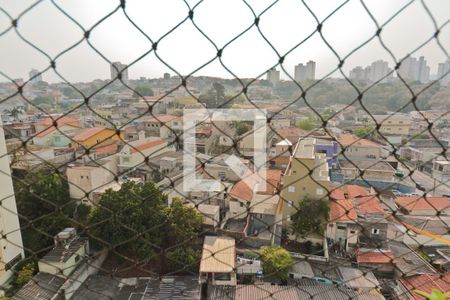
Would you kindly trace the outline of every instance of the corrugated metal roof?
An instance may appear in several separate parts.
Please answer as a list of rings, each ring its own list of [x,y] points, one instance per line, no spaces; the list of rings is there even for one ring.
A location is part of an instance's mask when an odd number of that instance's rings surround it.
[[[65,281],[64,278],[53,275],[46,273],[38,273],[26,284],[14,295],[12,299],[19,300],[34,300],[32,299],[41,300],[50,300],[54,296]]]

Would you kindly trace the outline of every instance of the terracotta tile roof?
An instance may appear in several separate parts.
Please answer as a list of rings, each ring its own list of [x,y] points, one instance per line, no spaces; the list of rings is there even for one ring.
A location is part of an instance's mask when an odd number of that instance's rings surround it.
[[[385,214],[380,201],[376,196],[370,195],[366,189],[360,186],[354,185],[345,185],[331,191],[330,196],[331,200],[330,207],[330,220],[334,222],[356,220],[358,215],[375,214]]]
[[[34,136],[38,137],[43,137],[55,131],[56,129],[57,128],[53,126],[48,128],[47,128],[39,132]]]
[[[359,138],[351,134],[341,134],[337,140],[338,140],[338,142],[344,146],[350,145],[352,146],[356,146],[375,147],[381,147],[380,145],[376,143],[366,139]]]
[[[99,147],[94,149],[96,155],[107,155],[117,153],[118,147],[118,145],[114,143],[109,145]]]
[[[356,221],[357,219],[357,215],[355,210],[354,207],[353,201],[350,199],[340,199],[338,200],[331,200],[330,203],[330,222]]]
[[[442,275],[436,274],[421,274],[415,275],[405,278],[400,279],[401,283],[407,288],[415,299],[419,300],[423,300],[427,298],[425,298],[415,293],[414,290],[420,290],[431,294],[432,289],[436,289],[444,293],[450,291],[450,272]]]
[[[131,154],[135,153],[139,151],[143,151],[145,150],[156,146],[165,143],[165,141],[161,139],[155,139],[157,140],[152,140],[142,143],[139,144],[132,147],[130,147],[130,150]]]
[[[89,128],[77,135],[72,139],[75,141],[84,141],[97,134],[104,130],[109,130],[114,131],[111,129],[99,127],[95,127],[93,128]]]
[[[68,116],[64,116],[58,119],[56,117],[52,119],[53,118],[48,117],[40,119],[37,121],[39,124],[49,126],[53,125],[53,119],[57,119],[57,122],[58,126],[69,123],[79,123],[79,120],[75,118]]]
[[[356,185],[346,185],[339,187],[332,190],[330,194],[330,197],[334,199],[340,199],[353,198],[362,196],[366,196],[368,195],[368,191],[363,187]]]
[[[258,181],[249,176],[248,182],[241,180],[234,184],[230,192],[230,196],[237,198],[247,201],[251,201],[253,198],[253,191]],[[281,170],[277,170],[269,169],[266,173],[267,182],[266,187],[266,191],[258,192],[258,194],[269,195],[273,195],[277,193],[281,180],[281,176],[282,174]]]
[[[390,250],[388,251],[372,250],[374,251],[358,251],[356,255],[356,259],[358,263],[373,263],[377,264],[384,263],[392,263],[393,258],[394,260],[394,255]]]
[[[299,137],[307,135],[308,131],[303,130],[297,127],[289,127],[287,128],[281,128],[276,130],[276,131],[278,134],[278,135],[275,136],[279,138],[279,134],[284,139],[288,139],[292,144],[297,143]]]
[[[354,198],[354,201],[358,211],[358,214],[385,214],[385,212],[381,205],[381,203],[379,199],[374,195],[368,195],[370,196],[358,197]]]
[[[39,137],[43,137],[55,131],[57,127],[51,126],[39,132],[34,136]],[[58,127],[66,126],[70,126],[74,128],[80,128],[71,124],[61,124],[63,125],[58,125]]]
[[[408,211],[417,210],[431,210],[433,211],[450,210],[450,200],[446,197],[442,197],[414,196],[408,197],[397,197],[395,200],[396,204],[403,208],[407,209]]]

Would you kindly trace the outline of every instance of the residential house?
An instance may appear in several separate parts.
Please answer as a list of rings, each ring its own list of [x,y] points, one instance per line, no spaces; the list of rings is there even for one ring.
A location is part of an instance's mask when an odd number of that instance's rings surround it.
[[[338,143],[335,141],[325,139],[321,139],[319,138],[316,143],[315,150],[318,153],[324,153],[326,156],[328,162],[329,168],[330,169],[332,169],[337,168],[338,162]]]
[[[75,128],[81,128],[81,124],[79,119],[69,116],[54,116],[52,117],[47,117],[39,119],[34,123],[35,131],[36,132],[41,132],[49,128],[54,127],[54,123],[56,122],[58,127],[64,125],[69,125]]]
[[[381,155],[382,146],[376,143],[366,139],[359,138],[351,134],[347,133],[343,133],[338,136],[337,140],[339,143],[341,148],[339,152],[343,157],[350,160],[357,159],[379,159]]]
[[[152,137],[144,138],[144,132],[140,132],[139,139],[135,141],[127,142],[118,154],[119,161],[118,168],[121,173],[137,169],[144,164],[149,158],[168,152],[175,152],[175,147],[168,144],[168,142],[160,138],[156,137]]]
[[[382,115],[373,115],[377,123],[377,124],[381,125],[379,129],[379,132],[384,135],[395,135],[408,136],[409,134],[412,123],[411,117],[405,114],[395,113],[396,114]]]
[[[434,197],[425,195],[423,196],[404,196],[396,197],[395,202],[403,213],[408,215],[429,216],[450,216],[450,200],[446,197]]]
[[[345,286],[336,286],[325,284],[307,284],[297,283],[290,285],[278,285],[265,282],[258,284],[240,284],[235,287],[229,287],[219,286],[214,288],[209,299],[222,300],[226,300],[230,299],[237,300],[256,300],[263,299],[286,300],[301,300],[305,299],[324,300],[346,300],[350,299],[373,300],[383,300],[385,299],[381,294],[376,291],[364,292],[366,291],[356,291]]]
[[[11,299],[18,300],[38,299],[47,300],[55,300],[70,299],[75,291],[84,281],[89,275],[97,271],[98,264],[102,262],[106,256],[97,260],[98,256],[92,259],[90,252],[88,239],[77,235],[75,228],[66,228],[54,237],[55,245],[51,251],[38,261],[38,266],[39,272],[30,279]]]
[[[73,137],[73,141],[80,147],[84,149],[88,149],[95,148],[108,145],[115,143],[122,142],[123,140],[123,135],[121,132],[118,136],[116,130],[110,128],[94,127],[85,129],[80,133]]]
[[[70,198],[80,201],[85,204],[92,204],[94,199],[93,191],[112,182],[118,174],[117,169],[117,159],[113,157],[110,158],[96,161],[95,164],[87,165],[69,165],[66,171],[66,175],[69,183]]]
[[[415,291],[418,290],[422,291],[426,293],[431,294],[433,289],[446,293],[450,291],[450,273],[442,274],[419,274],[418,274],[403,278],[400,279],[400,281],[404,287],[408,290],[410,299],[419,300],[426,300],[426,298],[416,293]]]
[[[66,228],[54,237],[55,245],[53,249],[42,258],[39,260],[38,265],[39,271],[42,272],[67,278],[71,274],[78,264],[78,262],[89,255],[89,246],[88,239],[78,236],[75,228]]]
[[[236,257],[235,240],[229,237],[209,236],[205,236],[199,270],[199,283],[215,286],[219,285],[236,286]]]
[[[272,147],[269,154],[270,158],[270,162],[272,166],[277,168],[284,169],[285,169],[289,161],[290,157],[292,154],[293,148],[292,144],[288,139],[284,139],[284,140],[278,142],[274,145]]]
[[[315,149],[316,139],[312,138],[305,138],[298,141],[283,176],[283,188],[281,192],[281,197],[283,205],[283,219],[285,224],[290,221],[291,216],[295,214],[300,201],[307,197],[314,199],[323,199],[327,197],[330,181],[328,165],[325,153],[316,153]]]
[[[436,160],[433,162],[432,177],[432,178],[438,182],[438,183],[442,183],[446,184],[450,186],[450,161],[448,160]]]
[[[72,139],[81,129],[70,124],[57,125],[59,126],[57,128],[53,126],[36,133],[33,137],[33,144],[41,146],[66,147],[69,146],[73,143]]]
[[[369,248],[378,243],[381,244],[388,239],[388,225],[385,212],[381,206],[380,201],[376,195],[371,195],[362,187],[354,185],[346,185],[339,188],[333,189],[330,194],[330,214],[326,232],[326,237],[335,248],[342,249],[348,252],[358,245]]]
[[[164,138],[169,136],[169,132],[172,127],[175,121],[179,125],[177,120],[181,120],[181,118],[173,115],[156,115],[154,116],[145,116],[140,118],[136,120],[138,130],[144,130],[147,136],[163,137]],[[177,130],[180,129],[177,125]],[[161,133],[165,133],[162,136]]]

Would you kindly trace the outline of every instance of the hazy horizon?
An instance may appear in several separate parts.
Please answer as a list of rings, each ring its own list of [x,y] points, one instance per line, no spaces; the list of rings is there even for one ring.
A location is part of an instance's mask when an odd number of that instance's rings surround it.
[[[398,61],[435,34],[433,22],[420,1],[393,1],[365,0],[365,4],[380,25],[384,23],[404,5],[411,4],[382,29],[381,38]],[[208,63],[193,75],[229,78],[235,77],[220,65],[215,47],[195,28],[189,18],[184,23],[158,43],[157,55],[179,73],[185,75]],[[376,33],[376,27],[360,1],[347,1],[329,0],[325,2],[304,1],[321,21],[337,7],[344,4],[336,13],[323,23],[322,32],[326,40],[342,58]],[[274,3],[260,18],[259,29],[282,56],[316,29],[317,23],[306,7],[300,2],[292,0],[270,1],[247,1],[257,15]],[[83,32],[49,1],[42,1],[19,18],[17,30],[28,40],[48,54],[52,58],[83,39]],[[191,8],[195,6],[193,20],[216,45],[219,49],[251,25],[255,17],[243,1],[233,0],[218,3],[207,1],[187,1]],[[121,8],[90,33],[89,41],[110,61],[118,61],[129,64],[151,49],[152,43],[127,20]],[[225,48],[222,57],[223,62],[238,78],[256,78],[278,62],[278,57],[254,26]],[[182,0],[148,2],[126,1],[125,12],[154,42],[188,16],[189,8]],[[0,61],[0,69],[11,78],[28,78],[28,73],[31,69],[44,70],[49,64],[49,59],[20,39],[14,29],[7,30],[11,22],[5,13],[0,11],[0,46],[6,59]],[[82,82],[110,78],[110,65],[83,40],[78,46],[59,57],[56,61],[57,70],[70,82]],[[338,60],[317,32],[287,56],[282,64],[293,78],[295,65],[312,60],[317,61],[316,78],[320,78],[332,71],[338,64]],[[119,1],[104,1],[100,2],[69,0],[57,4],[87,29],[118,6]],[[394,68],[394,61],[376,38],[346,59],[343,69],[346,74],[357,65],[365,66],[379,59],[387,60],[390,67]],[[176,76],[175,72],[159,61],[153,51],[129,68],[129,79],[148,78],[160,78],[165,71]],[[450,30],[447,17],[450,6],[450,2],[443,0],[424,1],[439,27],[445,24],[439,35],[440,42],[445,47],[450,44]],[[415,57],[425,56],[432,74],[436,74],[438,63],[444,62],[450,56],[433,40],[411,55]],[[34,1],[0,1],[0,6],[14,19]],[[51,70],[43,74],[44,80],[50,82],[61,82],[60,78]],[[281,78],[287,80],[288,76],[281,71]],[[0,82],[6,81],[5,77],[0,75]],[[339,73],[334,72],[333,77],[340,77]]]

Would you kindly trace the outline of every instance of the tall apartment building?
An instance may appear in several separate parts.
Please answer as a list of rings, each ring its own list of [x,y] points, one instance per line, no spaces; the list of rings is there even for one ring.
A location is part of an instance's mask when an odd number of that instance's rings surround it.
[[[361,81],[362,81],[366,80],[365,71],[361,66],[358,66],[354,68],[350,71],[349,78],[350,80]]]
[[[42,79],[42,75],[38,70],[34,69],[32,69],[31,71],[30,69],[29,75],[30,83],[32,84],[43,81]]]
[[[362,81],[375,82],[381,80],[382,83],[389,82],[392,78],[392,73],[389,73],[393,70],[388,67],[388,62],[382,60],[378,60],[374,62],[369,66],[366,66],[364,69],[360,66],[353,68],[350,72],[349,76],[350,80]]]
[[[437,79],[441,78],[440,80],[440,84],[443,85],[449,85],[450,81],[450,60],[447,60],[447,61],[443,63],[439,63],[438,66]]]
[[[277,85],[280,80],[280,71],[279,71],[274,68],[271,68],[267,73],[267,80],[275,86],[276,85]]]
[[[327,159],[325,153],[316,153],[315,149],[316,143],[316,138],[305,138],[299,140],[293,152],[283,177],[283,182],[284,186],[281,195],[283,202],[283,220],[284,224],[288,224],[291,218],[297,211],[296,207],[298,207],[300,202],[306,197],[313,199],[321,199],[327,196],[330,180]],[[308,173],[313,170],[311,175]]]
[[[312,61],[308,61],[305,65],[301,63],[295,66],[294,73],[294,80],[298,82],[308,80],[314,80],[315,76],[316,62]]]
[[[21,232],[13,186],[9,161],[9,156],[7,153],[3,127],[0,125],[0,197],[1,201],[0,210],[0,231],[1,235],[0,242],[0,285],[4,284],[13,274],[12,267],[20,261],[24,256]]]
[[[111,76],[111,80],[113,80],[117,78],[119,72],[121,72],[121,77],[123,81],[128,81],[129,77],[128,76],[128,66],[125,64],[120,63],[122,62],[113,62],[110,67]]]
[[[425,83],[429,81],[430,72],[430,68],[428,67],[427,62],[422,55],[419,59],[412,57],[408,57],[401,62],[401,65],[398,71],[399,76],[401,76],[404,80],[413,81],[419,81]]]

